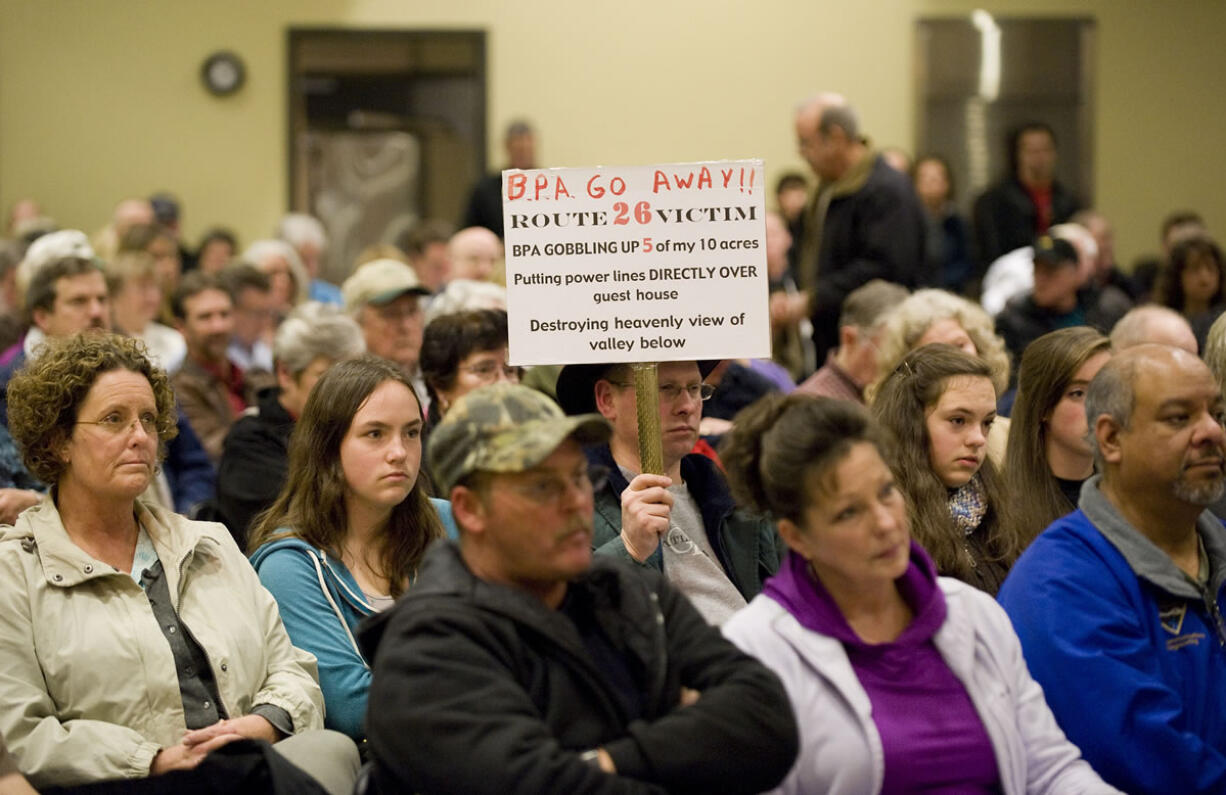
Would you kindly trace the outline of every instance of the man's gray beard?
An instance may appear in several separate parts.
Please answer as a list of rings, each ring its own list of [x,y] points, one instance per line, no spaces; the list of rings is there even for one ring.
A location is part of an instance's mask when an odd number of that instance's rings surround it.
[[[1226,478],[1219,478],[1214,481],[1195,484],[1189,482],[1181,476],[1173,485],[1174,496],[1182,501],[1195,505],[1206,506],[1215,502],[1222,498],[1223,494],[1226,490]]]

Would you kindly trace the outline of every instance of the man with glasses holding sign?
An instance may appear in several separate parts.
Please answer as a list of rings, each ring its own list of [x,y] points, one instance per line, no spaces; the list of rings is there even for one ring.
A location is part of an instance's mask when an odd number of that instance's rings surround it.
[[[606,484],[596,492],[593,547],[598,554],[610,555],[662,572],[673,586],[687,596],[707,621],[718,626],[760,592],[764,581],[776,571],[785,549],[770,521],[737,508],[722,474],[710,458],[691,452],[697,440],[703,402],[715,391],[702,380],[717,366],[717,361],[659,362],[658,366],[660,431],[663,474],[646,474],[641,464],[634,378],[629,364],[567,365],[558,376],[557,397],[567,415],[597,411],[612,423],[611,440],[586,451],[592,465],[610,470]]]
[[[430,463],[441,492],[450,498],[461,538],[432,547],[411,590],[397,606],[373,619],[359,634],[367,657],[375,661],[367,721],[377,792],[464,793],[565,793],[758,792],[775,786],[790,768],[797,748],[796,725],[784,692],[774,675],[726,642],[664,579],[592,554],[593,498],[603,474],[589,469],[581,444],[608,440],[609,424],[596,413],[567,418],[547,396],[523,386],[505,383],[480,388],[458,399],[434,431],[429,448]],[[702,400],[696,365],[683,381],[665,365],[659,381],[681,406]]]

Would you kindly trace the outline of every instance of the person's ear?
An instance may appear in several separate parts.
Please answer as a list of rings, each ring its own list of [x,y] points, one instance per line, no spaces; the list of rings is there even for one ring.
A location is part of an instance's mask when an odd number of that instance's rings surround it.
[[[46,332],[49,313],[46,309],[40,307],[33,310],[31,317],[33,324],[42,331]]]
[[[1119,463],[1122,456],[1120,446],[1120,436],[1123,430],[1113,417],[1107,414],[1100,414],[1095,421],[1093,431],[1102,458],[1105,462],[1115,464]]]
[[[788,519],[784,518],[777,521],[778,533],[790,549],[806,560],[810,559],[807,547],[807,538],[803,530],[795,523]]]
[[[484,501],[479,493],[474,489],[461,485],[456,485],[451,489],[450,498],[453,515],[458,526],[462,527],[467,534],[479,536],[483,533],[487,526],[489,514]]]
[[[275,376],[279,386],[284,390],[288,387],[296,386],[298,382],[281,361],[275,361],[274,366]]]
[[[839,334],[839,347],[845,350],[849,350],[855,347],[859,340],[860,332],[858,328],[852,325],[839,326],[838,336]]]
[[[70,436],[61,432],[57,432],[58,438],[53,441],[52,448],[55,452],[56,456],[60,462],[66,464],[70,463],[71,457],[69,450],[70,442]]]
[[[603,379],[599,379],[594,386],[594,395],[596,407],[600,414],[610,421],[615,420],[617,412],[613,398],[615,387],[612,383]]]

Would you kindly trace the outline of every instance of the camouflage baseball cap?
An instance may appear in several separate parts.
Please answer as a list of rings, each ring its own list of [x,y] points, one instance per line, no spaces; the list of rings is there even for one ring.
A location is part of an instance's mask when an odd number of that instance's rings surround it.
[[[528,387],[516,384],[499,383],[474,390],[457,401],[430,435],[428,455],[432,474],[443,495],[447,495],[455,484],[473,472],[511,473],[525,471],[540,463],[568,438],[573,437],[581,444],[605,442],[609,437],[612,427],[598,413],[569,417],[546,395]]]

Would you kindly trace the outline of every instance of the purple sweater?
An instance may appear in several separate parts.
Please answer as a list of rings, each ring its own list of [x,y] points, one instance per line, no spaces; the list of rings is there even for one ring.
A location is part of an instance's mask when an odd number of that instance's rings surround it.
[[[913,540],[909,568],[896,582],[898,590],[913,612],[914,618],[893,643],[867,644],[856,635],[826,589],[811,572],[806,561],[791,551],[778,573],[766,583],[763,592],[784,607],[804,628],[842,641],[852,667],[869,698],[884,754],[883,794],[940,791],[946,793],[1000,793],[1000,781],[996,760],[985,728],[965,688],[942,658],[932,639],[946,618],[946,603],[936,579],[935,565],[923,549]]]

